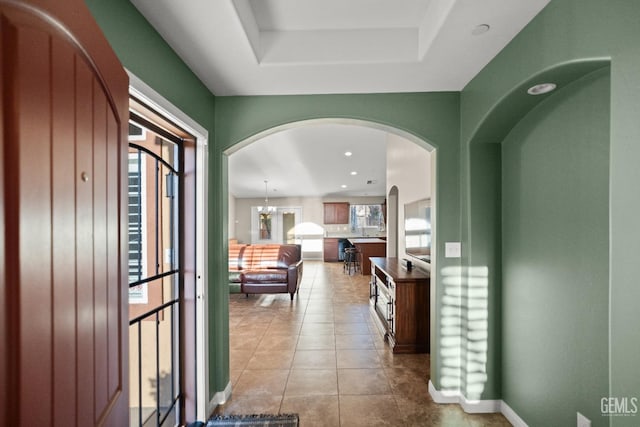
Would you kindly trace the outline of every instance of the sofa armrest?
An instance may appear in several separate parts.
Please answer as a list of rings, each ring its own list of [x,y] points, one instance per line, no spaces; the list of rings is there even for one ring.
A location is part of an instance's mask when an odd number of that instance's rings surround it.
[[[302,278],[303,268],[303,261],[301,260],[293,264],[288,265],[288,292],[292,295],[297,291]]]

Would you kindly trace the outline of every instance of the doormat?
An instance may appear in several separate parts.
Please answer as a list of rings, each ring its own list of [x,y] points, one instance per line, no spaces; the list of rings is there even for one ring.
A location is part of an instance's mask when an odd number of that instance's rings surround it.
[[[299,419],[298,414],[278,414],[274,415],[266,414],[257,414],[255,415],[218,415],[214,416],[208,420],[204,427],[211,427],[224,426],[228,427],[235,426],[239,427],[249,426],[262,427],[266,426],[273,427],[295,427],[299,426]]]

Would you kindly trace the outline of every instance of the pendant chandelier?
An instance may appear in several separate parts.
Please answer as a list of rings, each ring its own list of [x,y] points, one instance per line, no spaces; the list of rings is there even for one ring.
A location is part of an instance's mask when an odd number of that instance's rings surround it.
[[[264,180],[265,188],[265,203],[263,207],[260,207],[259,212],[262,215],[270,215],[273,210],[276,208],[269,206],[268,193],[268,180]]]

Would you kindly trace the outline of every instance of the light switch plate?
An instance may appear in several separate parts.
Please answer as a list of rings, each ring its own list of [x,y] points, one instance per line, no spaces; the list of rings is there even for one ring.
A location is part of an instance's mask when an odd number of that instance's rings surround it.
[[[460,258],[461,256],[461,242],[445,242],[445,257],[448,258]]]

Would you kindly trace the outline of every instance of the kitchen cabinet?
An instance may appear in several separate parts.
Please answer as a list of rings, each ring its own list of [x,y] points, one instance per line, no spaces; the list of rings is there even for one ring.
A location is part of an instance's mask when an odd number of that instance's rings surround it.
[[[324,205],[324,224],[348,224],[349,220],[350,206],[348,202],[325,202]]]
[[[341,239],[335,238],[324,238],[323,259],[326,262],[335,262],[339,261],[339,240]]]

